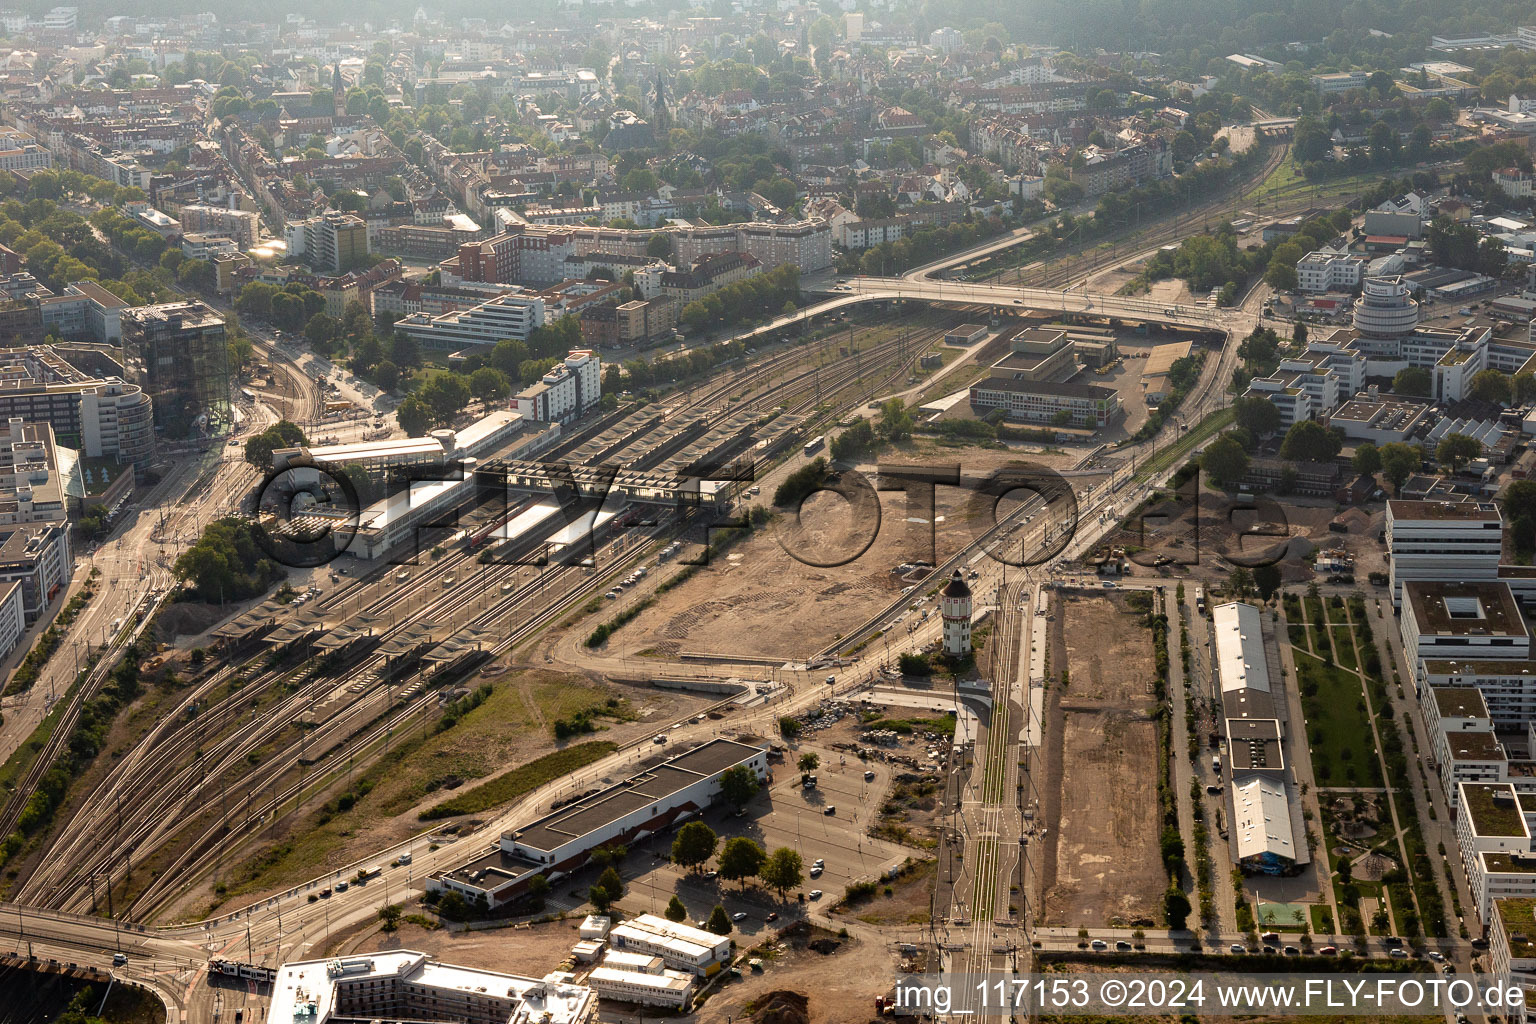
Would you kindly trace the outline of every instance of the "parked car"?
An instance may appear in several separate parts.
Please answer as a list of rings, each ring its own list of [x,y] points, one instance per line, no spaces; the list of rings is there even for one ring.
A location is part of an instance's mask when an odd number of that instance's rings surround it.
[[[744,912],[736,912],[731,915],[734,922],[739,922],[745,920],[748,915]]]
[[[1108,950],[1108,945],[1104,940],[1098,939],[1091,940],[1090,946],[1093,950],[1100,951]]]

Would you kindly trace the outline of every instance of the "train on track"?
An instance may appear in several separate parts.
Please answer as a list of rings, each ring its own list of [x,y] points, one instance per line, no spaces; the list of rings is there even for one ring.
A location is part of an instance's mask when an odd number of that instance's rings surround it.
[[[270,983],[275,979],[276,968],[257,966],[242,962],[215,959],[208,962],[208,974],[235,977],[261,982]]]

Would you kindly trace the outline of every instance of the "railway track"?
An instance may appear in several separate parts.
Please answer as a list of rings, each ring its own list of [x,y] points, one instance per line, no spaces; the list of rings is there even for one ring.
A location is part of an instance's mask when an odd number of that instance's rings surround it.
[[[0,815],[0,835],[11,834],[31,797],[69,740],[86,702],[96,695],[122,656],[129,642],[135,641],[152,618],[150,614],[159,601],[147,593],[129,614],[137,623],[126,635],[119,633],[113,644],[88,672],[85,678],[65,698],[66,706],[50,737]]]
[[[330,784],[338,767],[333,753],[348,748],[355,753],[429,705],[431,694],[424,694],[402,712],[392,710],[387,695],[380,701],[383,656],[374,655],[343,669],[354,677],[374,675],[373,696],[328,725],[324,734],[284,740],[281,734],[335,682],[313,668],[255,670],[256,658],[222,667],[194,688],[144,737],[88,796],[20,887],[21,898],[50,907],[91,909],[91,883],[115,884],[132,859],[142,865],[176,844],[176,856],[133,900],[127,913],[139,917],[158,912],[225,853],[214,837],[260,827],[280,808]],[[816,406],[814,374],[822,375],[821,402],[874,378],[882,383],[906,372],[927,344],[913,341],[909,358],[901,359],[902,342],[892,338],[804,375],[774,384],[771,376],[806,356],[803,350],[782,352],[744,369],[694,399],[694,405],[767,380],[764,398],[777,397],[799,412]],[[348,616],[408,613],[380,637],[396,636],[422,617],[452,622],[501,582],[515,580],[521,566],[482,568],[474,586],[423,602],[438,575],[471,568],[470,555],[457,553],[379,595],[339,591],[325,606],[360,599],[360,607]],[[491,625],[525,604],[534,608],[495,645],[494,654],[512,648],[606,585],[650,546],[634,545],[608,569],[588,575],[573,567],[558,566],[468,621]],[[302,763],[305,743],[338,740],[310,772]],[[244,716],[272,698],[274,688],[292,688],[247,728]],[[217,820],[196,830],[198,815],[216,804],[221,808]],[[220,698],[218,692],[249,672],[251,679]],[[45,770],[42,758],[28,781],[33,788]],[[263,762],[253,766],[246,759],[265,749]],[[68,730],[62,728],[50,754],[56,754]],[[553,600],[535,601],[547,588]],[[75,715],[86,689],[75,700]]]

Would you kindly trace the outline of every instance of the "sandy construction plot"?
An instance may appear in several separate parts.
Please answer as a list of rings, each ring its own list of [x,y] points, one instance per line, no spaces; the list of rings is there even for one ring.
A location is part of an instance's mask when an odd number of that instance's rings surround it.
[[[1042,850],[1043,923],[1063,928],[1159,921],[1161,896],[1166,883],[1158,846],[1156,767],[1158,762],[1153,689],[1154,660],[1150,633],[1141,623],[1141,614],[1128,610],[1123,595],[1066,594],[1053,630],[1052,671],[1068,667],[1068,686],[1053,685],[1048,695],[1047,748],[1042,811],[1048,831]]]
[[[969,495],[957,488],[939,488],[935,498],[936,523],[932,544],[908,531],[929,529],[925,525],[909,523],[905,496],[897,492],[879,493],[881,512],[877,531],[868,517],[856,526],[843,498],[823,492],[806,502],[799,531],[787,529],[792,513],[781,513],[778,522],[699,570],[683,585],[656,596],[656,602],[611,640],[630,652],[672,659],[687,653],[792,659],[806,658],[858,627],[879,609],[900,596],[908,581],[891,571],[899,564],[920,559],[942,561],[971,541]],[[657,575],[664,581],[676,571],[670,568]],[[909,597],[915,602],[924,595],[914,591]],[[831,565],[806,564],[841,561],[847,564]]]

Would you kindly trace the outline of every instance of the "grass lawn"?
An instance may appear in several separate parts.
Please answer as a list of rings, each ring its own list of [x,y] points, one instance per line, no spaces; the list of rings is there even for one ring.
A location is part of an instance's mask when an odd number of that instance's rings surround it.
[[[1211,413],[1172,444],[1167,446],[1143,464],[1136,474],[1137,479],[1149,477],[1161,472],[1183,459],[1186,454],[1227,426],[1233,421],[1235,414],[1231,408],[1225,408]]]
[[[577,769],[598,760],[617,749],[617,745],[609,741],[588,741],[547,755],[433,806],[420,814],[421,820],[433,820],[446,817],[480,812],[511,801],[540,786],[573,772]]]
[[[1335,647],[1337,663],[1342,667],[1349,670],[1355,670],[1358,666],[1353,644],[1353,635],[1350,626],[1336,625],[1331,627]]]
[[[1323,633],[1325,619],[1321,599],[1306,598],[1305,603],[1305,614],[1311,639],[1313,653],[1320,653],[1325,649],[1326,639]]]
[[[526,791],[517,787],[534,760],[554,750],[553,721],[604,703],[611,692],[581,677],[527,671],[495,677],[491,696],[447,731],[434,732],[435,715],[425,726],[398,732],[387,758],[359,771],[352,787],[356,798],[349,810],[334,810],[327,818],[322,803],[311,799],[312,810],[287,839],[251,857],[225,875],[230,896],[295,883],[312,877],[335,857],[341,856],[349,838],[403,814],[435,793],[452,791],[466,782],[481,779],[512,763],[523,766],[479,786],[467,787],[453,796],[455,800],[472,797],[482,810]],[[612,749],[599,731],[586,745]],[[414,814],[404,828],[410,833],[422,828]],[[568,754],[583,743],[579,739],[558,754]],[[588,762],[575,757],[564,771]],[[601,730],[609,720],[598,718],[595,725]]]
[[[1370,725],[1365,712],[1363,688],[1359,677],[1293,648],[1317,786],[1325,788],[1358,786],[1378,788],[1383,785],[1379,763],[1373,752]]]
[[[1334,930],[1331,910],[1328,906],[1320,905],[1313,905],[1310,909],[1310,914],[1313,933],[1321,935],[1333,934]]]

